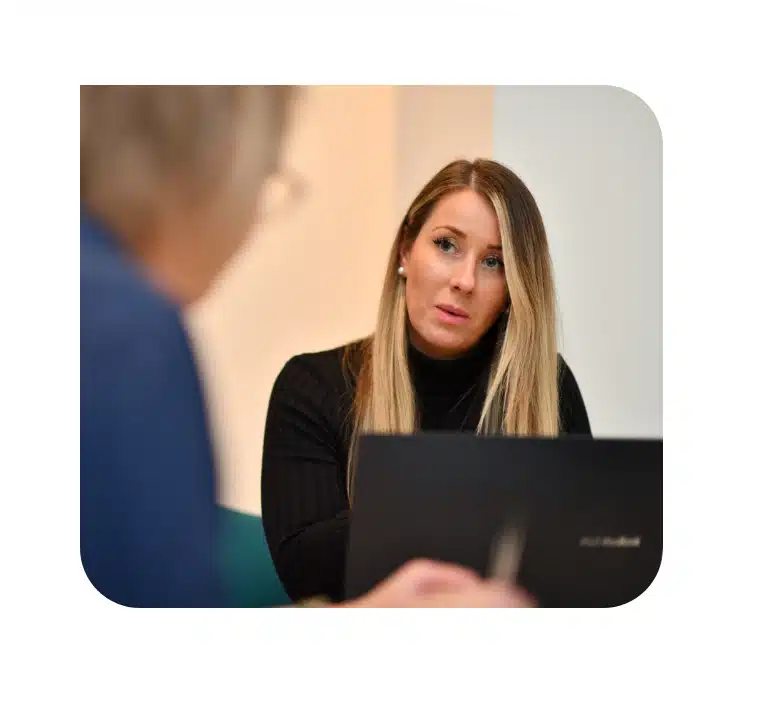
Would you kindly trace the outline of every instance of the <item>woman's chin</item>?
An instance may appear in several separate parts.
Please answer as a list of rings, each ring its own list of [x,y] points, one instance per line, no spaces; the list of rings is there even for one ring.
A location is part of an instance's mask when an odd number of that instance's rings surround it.
[[[431,357],[445,359],[459,357],[469,351],[472,346],[470,343],[465,341],[463,337],[445,334],[440,332],[422,338],[421,345],[416,346],[423,352]]]

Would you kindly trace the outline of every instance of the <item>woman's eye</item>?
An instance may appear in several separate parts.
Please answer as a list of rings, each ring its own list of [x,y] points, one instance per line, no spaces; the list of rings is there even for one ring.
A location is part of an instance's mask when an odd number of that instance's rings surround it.
[[[491,269],[498,269],[503,267],[503,261],[496,257],[489,257],[484,261],[487,267]]]
[[[449,253],[454,251],[455,245],[449,238],[441,237],[434,240],[434,242],[439,249],[444,252]]]

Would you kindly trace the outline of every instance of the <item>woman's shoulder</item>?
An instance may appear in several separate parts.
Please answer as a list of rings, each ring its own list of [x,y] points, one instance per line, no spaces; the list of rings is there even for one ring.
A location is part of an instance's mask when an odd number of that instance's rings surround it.
[[[558,385],[561,396],[567,396],[574,392],[578,393],[578,387],[576,379],[571,368],[561,353],[558,353]]]
[[[558,352],[557,356],[558,368],[558,376],[561,377],[568,374],[571,374],[571,371],[565,359],[562,354]]]
[[[558,354],[558,381],[560,413],[563,432],[591,435],[591,428],[585,403],[577,381],[572,370],[561,354]]]
[[[278,389],[305,392],[317,386],[324,389],[328,388],[342,390],[346,389],[353,384],[359,368],[363,352],[369,339],[365,338],[352,341],[336,347],[294,355],[283,366],[278,376],[274,387]]]

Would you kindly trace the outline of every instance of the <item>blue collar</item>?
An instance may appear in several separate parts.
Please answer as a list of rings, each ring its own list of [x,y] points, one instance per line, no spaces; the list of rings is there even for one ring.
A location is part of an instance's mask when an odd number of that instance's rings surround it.
[[[108,250],[120,252],[121,250],[117,241],[116,237],[104,223],[98,218],[92,215],[84,204],[81,204],[80,213],[80,222],[81,244],[93,245]]]

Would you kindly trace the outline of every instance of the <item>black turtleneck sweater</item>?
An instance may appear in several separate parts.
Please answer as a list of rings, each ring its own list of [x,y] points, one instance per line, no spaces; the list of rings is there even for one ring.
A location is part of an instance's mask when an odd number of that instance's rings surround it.
[[[352,419],[351,413],[354,382],[343,367],[343,358],[347,345],[332,350],[295,356],[285,365],[274,384],[266,421],[262,469],[262,512],[266,537],[278,574],[287,593],[294,601],[323,594],[336,601],[342,599],[346,547],[349,524],[349,506],[346,490],[346,471]],[[409,345],[409,363],[416,392],[422,429],[475,431],[486,391],[489,364],[495,340],[493,331],[470,353],[457,359],[435,361]],[[560,356],[560,398],[561,432],[571,434],[590,434],[590,425],[582,397],[573,374]]]

